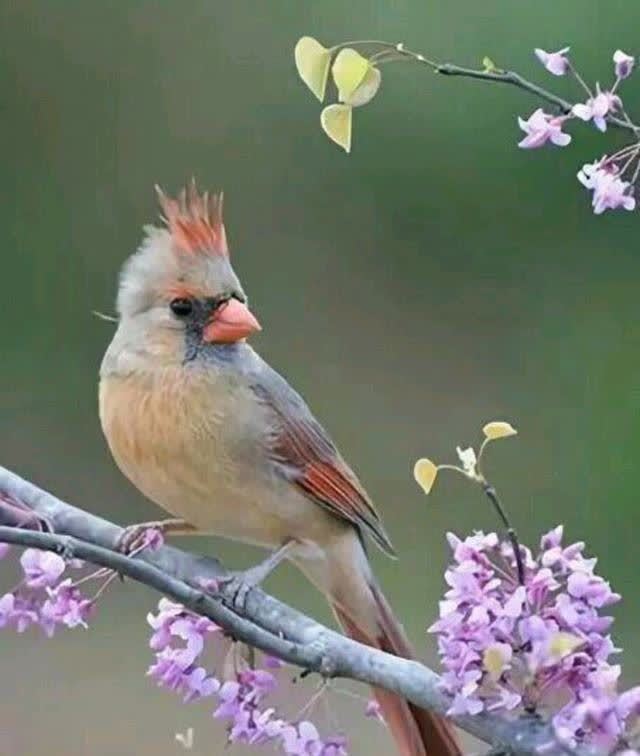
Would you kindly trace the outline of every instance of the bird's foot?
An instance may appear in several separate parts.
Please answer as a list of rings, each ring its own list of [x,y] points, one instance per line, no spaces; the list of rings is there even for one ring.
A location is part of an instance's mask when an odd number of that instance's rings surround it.
[[[235,611],[243,613],[246,607],[246,603],[249,593],[255,588],[260,586],[267,576],[261,569],[262,564],[244,571],[231,572],[217,580],[218,585],[218,589],[223,591],[227,600]]]
[[[181,519],[166,519],[168,520],[152,521],[130,525],[123,529],[116,542],[115,549],[129,556],[137,554],[146,549],[155,550],[163,545],[165,536],[171,534],[185,534],[194,532],[195,528]]]
[[[21,501],[7,494],[0,494],[0,522],[14,527],[32,530],[36,530],[40,532],[53,534],[55,532],[54,527],[50,519],[45,516],[34,511]]]
[[[224,576],[216,579],[218,592],[222,591],[230,604],[235,611],[243,613],[246,607],[246,602],[249,594],[254,588],[259,587],[270,574],[281,562],[294,545],[295,541],[287,541],[260,563],[246,570],[231,572]]]

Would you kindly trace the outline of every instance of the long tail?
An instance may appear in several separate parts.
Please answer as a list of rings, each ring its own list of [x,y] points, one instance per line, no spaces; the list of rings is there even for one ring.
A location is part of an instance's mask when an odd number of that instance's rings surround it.
[[[357,641],[407,659],[415,658],[414,653],[401,625],[395,617],[372,573],[359,538],[354,538],[332,550],[329,571],[320,579],[320,575],[307,564],[300,566],[319,587],[324,582],[323,589],[337,619],[348,636]],[[373,688],[373,692],[381,708],[383,716],[395,741],[400,756],[463,756],[454,734],[451,725],[442,717],[412,704],[400,697],[383,689]]]
[[[373,692],[381,708],[384,718],[392,733],[402,756],[454,756],[462,753],[450,726],[443,718],[418,707],[383,689],[374,688]],[[347,634],[355,640],[405,658],[414,658],[413,652],[401,626],[395,618],[384,596],[376,584],[370,586],[376,605],[379,631],[375,636],[359,625],[357,619],[351,618],[340,606],[332,605],[336,617]]]

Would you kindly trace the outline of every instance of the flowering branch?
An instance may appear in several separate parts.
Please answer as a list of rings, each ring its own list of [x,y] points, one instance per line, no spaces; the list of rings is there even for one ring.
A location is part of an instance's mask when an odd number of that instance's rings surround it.
[[[482,69],[473,69],[449,63],[440,63],[427,59],[423,55],[407,50],[401,42],[392,47],[401,54],[417,62],[425,64],[436,73],[447,76],[468,78],[496,83],[508,84],[535,95],[544,101],[557,107],[563,115],[570,114],[573,108],[573,104],[567,100],[540,86],[530,81],[515,71],[499,69],[493,66]],[[607,120],[612,126],[633,132],[636,136],[640,134],[640,126],[630,121],[608,114]]]
[[[219,595],[212,596],[202,591],[202,581],[218,581],[227,574],[219,562],[166,546],[132,557],[113,550],[123,529],[114,524],[64,502],[0,466],[0,496],[14,505],[12,509],[0,508],[0,522],[11,522],[10,526],[0,526],[0,541],[51,551],[69,558],[79,558],[112,570],[146,585],[178,601],[196,614],[211,619],[233,637],[297,666],[327,678],[340,677],[356,680],[396,692],[416,704],[443,714],[449,709],[451,700],[440,691],[440,677],[421,663],[399,658],[350,640],[257,589],[250,592],[243,608],[233,607],[233,598],[227,595],[222,581]],[[451,718],[462,729],[487,743],[515,754],[536,754],[592,753],[586,750],[572,751],[559,744],[549,726],[536,716],[524,716],[514,720],[486,712],[476,715],[463,714]],[[38,532],[15,527],[15,510],[24,507],[46,521],[55,532]]]
[[[294,53],[297,70],[301,78],[320,101],[324,101],[330,71],[338,94],[338,102],[325,106],[320,115],[321,126],[327,135],[347,152],[351,152],[353,111],[370,102],[379,90],[382,78],[381,66],[400,61],[416,63],[444,76],[459,77],[510,85],[529,93],[554,106],[554,112],[548,113],[539,107],[526,119],[518,117],[518,125],[525,135],[517,144],[522,149],[536,149],[544,146],[567,147],[572,141],[572,135],[563,130],[571,123],[582,120],[604,133],[609,125],[631,133],[634,139],[621,149],[583,166],[576,177],[592,194],[592,207],[595,214],[621,208],[629,211],[636,209],[635,190],[640,174],[640,126],[631,119],[620,95],[621,84],[634,72],[635,58],[618,49],[613,55],[613,81],[610,87],[603,90],[598,82],[591,88],[580,74],[569,56],[569,46],[552,53],[536,48],[535,55],[548,72],[555,76],[571,75],[578,90],[575,101],[568,100],[510,70],[501,69],[488,57],[483,58],[483,68],[476,69],[435,61],[420,53],[407,49],[402,42],[395,44],[378,40],[354,40],[326,48],[312,37],[302,37],[297,43]]]

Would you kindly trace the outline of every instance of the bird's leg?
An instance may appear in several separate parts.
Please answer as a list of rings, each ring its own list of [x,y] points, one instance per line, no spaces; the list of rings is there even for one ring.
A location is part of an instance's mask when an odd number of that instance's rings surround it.
[[[154,546],[154,532],[159,533],[161,537],[168,535],[192,535],[198,533],[197,528],[184,520],[179,518],[161,520],[139,523],[125,527],[117,540],[116,545],[117,550],[129,555]]]
[[[234,608],[239,611],[243,611],[246,603],[247,596],[252,589],[261,585],[264,581],[287,556],[296,544],[295,540],[287,540],[279,547],[270,553],[263,561],[252,567],[242,571],[233,572],[217,580],[218,584],[224,586],[225,592],[229,597]]]

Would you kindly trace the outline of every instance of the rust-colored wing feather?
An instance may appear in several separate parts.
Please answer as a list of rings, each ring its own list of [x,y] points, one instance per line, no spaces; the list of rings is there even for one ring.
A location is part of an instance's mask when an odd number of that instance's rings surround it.
[[[377,544],[389,555],[395,556],[395,552],[382,524],[380,517],[359,480],[343,459],[325,430],[314,417],[304,401],[280,375],[264,364],[264,368],[260,372],[260,380],[254,384],[253,389],[263,404],[268,407],[273,417],[271,447],[273,460],[283,474],[312,500],[327,509],[333,514],[367,531]]]

